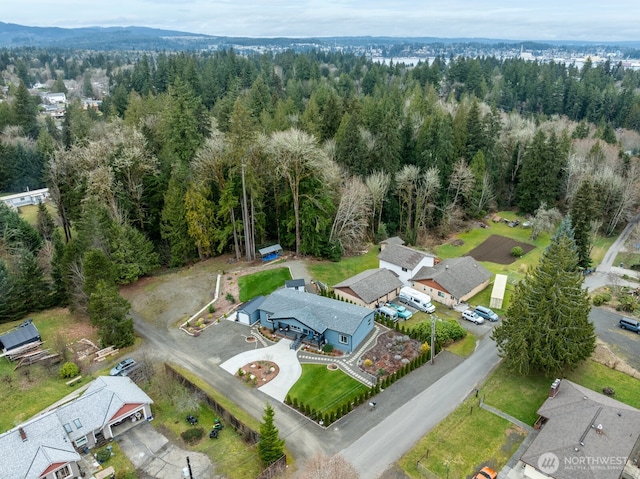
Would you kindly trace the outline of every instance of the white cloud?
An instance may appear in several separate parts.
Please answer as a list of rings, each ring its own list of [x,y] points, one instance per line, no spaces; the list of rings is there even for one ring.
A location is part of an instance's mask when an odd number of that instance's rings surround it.
[[[517,39],[614,40],[640,40],[635,26],[640,18],[640,2],[627,0],[598,1],[590,0],[544,0],[520,2],[511,0],[422,0],[367,0],[245,0],[240,2],[225,0],[87,0],[8,0],[3,0],[2,21],[28,25],[73,27],[82,26],[138,25],[217,35],[238,36],[354,36],[361,35],[475,37]]]

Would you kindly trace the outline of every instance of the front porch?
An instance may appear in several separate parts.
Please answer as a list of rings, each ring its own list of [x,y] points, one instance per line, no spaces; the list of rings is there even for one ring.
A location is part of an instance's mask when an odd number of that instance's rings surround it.
[[[327,343],[323,335],[318,333],[308,334],[310,333],[305,334],[300,331],[295,331],[287,325],[281,325],[271,330],[272,334],[278,338],[290,339],[292,342],[291,349],[297,349],[302,344],[310,346],[320,350]]]

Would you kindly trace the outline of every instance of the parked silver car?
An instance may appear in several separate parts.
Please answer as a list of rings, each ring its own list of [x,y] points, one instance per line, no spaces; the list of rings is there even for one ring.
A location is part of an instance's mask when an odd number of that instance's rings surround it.
[[[481,317],[474,311],[470,309],[468,309],[462,312],[462,318],[466,320],[470,321],[476,324],[483,324],[485,320]]]
[[[112,376],[119,376],[124,375],[125,372],[136,364],[132,358],[127,358],[118,363],[115,367],[111,369],[110,374]]]

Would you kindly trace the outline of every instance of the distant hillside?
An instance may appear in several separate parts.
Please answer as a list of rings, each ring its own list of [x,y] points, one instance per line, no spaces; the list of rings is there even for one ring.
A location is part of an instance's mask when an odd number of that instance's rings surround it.
[[[29,46],[40,47],[74,48],[92,50],[198,50],[232,46],[250,47],[259,46],[270,48],[292,49],[296,50],[337,46],[358,49],[374,46],[386,48],[402,45],[443,45],[447,46],[472,44],[492,46],[528,44],[530,48],[545,49],[554,46],[588,46],[601,45],[609,48],[616,47],[629,49],[640,48],[640,41],[630,42],[544,41],[526,41],[480,38],[393,37],[383,36],[375,37],[367,36],[345,37],[287,38],[259,38],[214,36],[176,31],[134,26],[122,27],[92,27],[78,28],[36,27],[0,22],[0,48],[8,48]]]

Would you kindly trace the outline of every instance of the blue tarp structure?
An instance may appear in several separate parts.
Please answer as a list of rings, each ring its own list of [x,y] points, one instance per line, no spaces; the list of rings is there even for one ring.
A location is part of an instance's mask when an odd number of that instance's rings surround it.
[[[264,261],[270,261],[277,258],[280,254],[282,252],[282,248],[279,244],[275,244],[258,250],[261,257]]]

